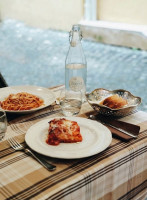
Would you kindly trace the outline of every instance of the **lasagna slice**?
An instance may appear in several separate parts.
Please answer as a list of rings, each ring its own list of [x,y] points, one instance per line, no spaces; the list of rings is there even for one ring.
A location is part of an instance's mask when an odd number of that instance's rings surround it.
[[[82,141],[82,137],[80,133],[80,128],[77,122],[65,119],[66,118],[63,118],[59,119],[54,119],[49,122],[49,126],[48,135],[46,142],[51,145],[57,145],[61,143],[71,143],[80,142]]]

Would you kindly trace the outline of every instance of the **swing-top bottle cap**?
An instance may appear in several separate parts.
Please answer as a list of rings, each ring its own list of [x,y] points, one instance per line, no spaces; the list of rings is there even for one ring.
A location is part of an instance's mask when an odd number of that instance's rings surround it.
[[[82,35],[80,29],[80,25],[77,24],[72,26],[72,31],[70,31],[69,38],[71,46],[74,47],[77,45],[82,38]]]
[[[72,26],[72,30],[75,31],[80,31],[80,25],[76,24]]]

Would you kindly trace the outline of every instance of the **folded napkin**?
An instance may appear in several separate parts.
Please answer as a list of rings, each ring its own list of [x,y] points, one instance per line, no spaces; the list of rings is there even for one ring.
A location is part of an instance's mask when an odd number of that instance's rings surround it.
[[[133,136],[137,136],[138,135],[140,130],[140,126],[126,122],[121,121],[118,119],[114,118],[110,116],[106,116],[98,114],[96,115],[92,115],[94,120],[96,120],[102,123],[103,124],[110,130],[113,135],[113,136],[118,137],[124,140],[129,140],[133,138],[132,136],[128,135],[127,134],[123,132],[123,130],[128,132],[129,133],[135,135]],[[121,130],[117,130],[117,128],[122,129],[122,132]],[[92,119],[92,117],[88,117],[91,119]],[[111,127],[112,126],[114,127]]]

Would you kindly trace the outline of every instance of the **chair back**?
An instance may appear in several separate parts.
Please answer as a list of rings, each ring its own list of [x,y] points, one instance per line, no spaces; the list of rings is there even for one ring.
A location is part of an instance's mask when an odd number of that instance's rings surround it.
[[[0,88],[7,87],[8,85],[5,80],[1,73],[0,74]]]

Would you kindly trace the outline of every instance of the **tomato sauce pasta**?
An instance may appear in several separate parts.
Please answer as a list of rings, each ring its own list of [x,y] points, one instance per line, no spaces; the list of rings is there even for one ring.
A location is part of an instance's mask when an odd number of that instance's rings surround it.
[[[13,110],[17,111],[22,110],[29,110],[40,107],[40,106],[44,104],[44,101],[38,97],[32,94],[30,94],[26,92],[22,92],[20,93],[14,94],[10,94],[5,100],[1,102],[1,107],[5,110],[10,110],[14,111]]]

